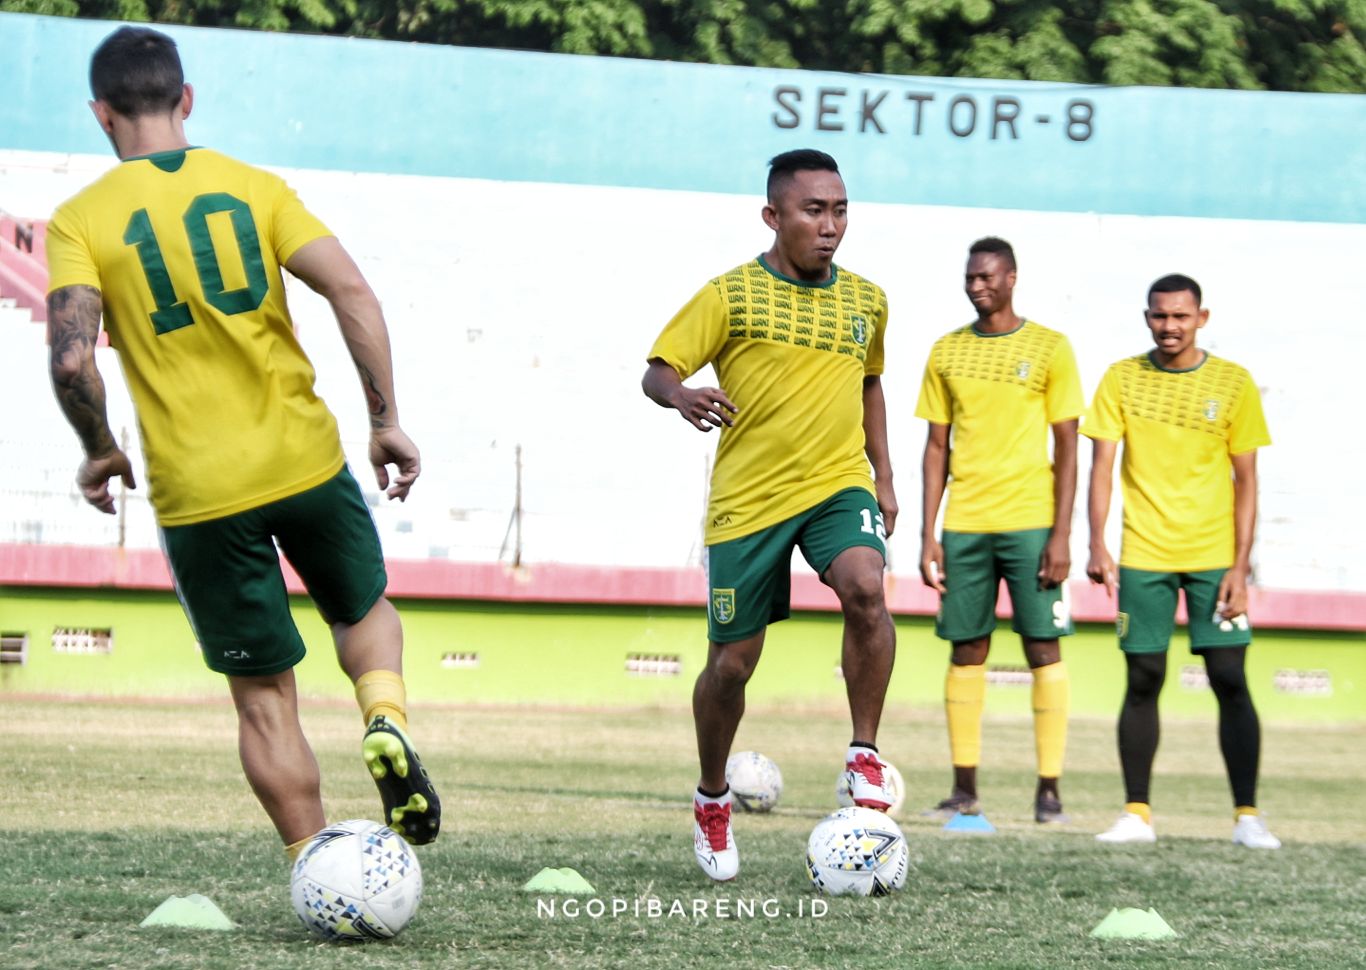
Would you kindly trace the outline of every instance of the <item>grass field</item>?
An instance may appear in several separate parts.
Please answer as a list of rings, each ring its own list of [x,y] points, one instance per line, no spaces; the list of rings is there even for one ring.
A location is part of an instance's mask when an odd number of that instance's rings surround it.
[[[1366,966],[1366,729],[1266,727],[1261,802],[1285,849],[1261,854],[1230,845],[1229,799],[1211,723],[1167,723],[1154,793],[1160,842],[1156,846],[1105,847],[1091,838],[1116,815],[1121,797],[1110,722],[1074,722],[1063,792],[1073,824],[1041,832],[1031,818],[1032,733],[1028,720],[988,720],[982,796],[996,836],[951,835],[915,812],[947,793],[946,744],[938,712],[894,712],[883,727],[881,749],[901,768],[911,793],[901,820],[915,860],[906,891],[886,900],[834,899],[818,919],[802,865],[806,835],[833,804],[833,786],[847,734],[838,711],[750,710],[736,745],[768,752],[783,768],[787,788],[777,813],[736,820],[743,867],[737,883],[713,888],[692,864],[687,794],[694,779],[691,719],[682,709],[610,713],[523,708],[418,710],[412,726],[449,812],[441,840],[420,850],[426,881],[424,904],[412,926],[393,942],[346,949],[312,943],[289,907],[285,858],[236,765],[233,712],[225,705],[178,705],[5,701],[6,779],[0,790],[0,968],[850,967],[1267,967],[1324,970]],[[374,817],[379,803],[356,755],[360,719],[350,708],[318,706],[303,713],[322,765],[329,818]],[[594,884],[608,915],[548,913],[519,887],[542,866],[574,866]],[[169,894],[206,893],[240,926],[230,933],[138,928],[138,922]],[[1093,941],[1088,932],[1115,906],[1154,907],[1181,935],[1165,942]],[[667,913],[677,899],[690,915],[649,917],[651,898]],[[750,902],[756,915],[734,915]]]

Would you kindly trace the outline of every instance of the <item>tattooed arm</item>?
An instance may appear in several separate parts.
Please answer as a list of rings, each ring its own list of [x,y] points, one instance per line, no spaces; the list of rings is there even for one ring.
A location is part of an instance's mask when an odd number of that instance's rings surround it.
[[[47,298],[49,363],[54,392],[65,415],[80,439],[86,456],[77,472],[77,482],[86,500],[101,511],[115,514],[114,500],[108,489],[108,481],[117,474],[128,487],[136,487],[127,456],[117,446],[107,420],[104,383],[96,365],[95,345],[98,335],[102,306],[101,291],[89,286],[78,285],[56,289]]]
[[[322,237],[304,245],[285,262],[286,268],[329,301],[362,383],[371,426],[370,459],[380,488],[391,498],[405,499],[420,470],[419,450],[400,428],[395,401],[390,343],[380,304],[355,263],[335,237]],[[392,464],[398,469],[391,481],[387,466]]]

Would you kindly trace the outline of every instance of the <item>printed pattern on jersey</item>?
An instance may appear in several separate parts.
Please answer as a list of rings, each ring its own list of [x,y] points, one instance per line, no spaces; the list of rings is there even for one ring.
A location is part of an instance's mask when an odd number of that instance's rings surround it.
[[[1127,360],[1117,371],[1120,385],[1120,398],[1126,419],[1135,418],[1149,420],[1183,429],[1209,433],[1223,439],[1230,438],[1232,419],[1250,383],[1250,376],[1243,368],[1229,361],[1209,355],[1201,366],[1191,371],[1169,371],[1156,366],[1146,353]]]
[[[880,287],[854,274],[838,269],[836,284],[828,287],[803,287],[782,280],[753,260],[711,281],[727,309],[730,338],[763,340],[781,344],[846,355],[864,363],[877,321],[885,317],[887,301]]]
[[[937,342],[934,348],[932,365],[950,386],[957,380],[976,380],[1017,385],[1032,393],[1043,394],[1047,386],[1049,365],[1063,335],[1027,320],[1019,330],[1009,334],[991,335],[978,334],[971,324],[947,334]]]

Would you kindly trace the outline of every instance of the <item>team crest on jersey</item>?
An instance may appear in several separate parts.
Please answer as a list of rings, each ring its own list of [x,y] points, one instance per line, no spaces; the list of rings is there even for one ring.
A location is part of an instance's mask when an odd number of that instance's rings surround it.
[[[1218,401],[1211,399],[1205,402],[1203,414],[1207,421],[1213,421],[1217,419],[1219,407]]]
[[[861,346],[865,344],[868,336],[868,324],[867,319],[864,315],[858,314],[851,314],[850,319],[850,332],[854,342]]]
[[[1124,612],[1117,612],[1115,624],[1117,637],[1122,640],[1128,635],[1130,618],[1128,613]]]
[[[1023,381],[1028,379],[1031,369],[1031,361],[1021,361],[1017,365],[1016,372],[1017,379]]]
[[[712,613],[713,617],[718,624],[728,624],[735,618],[735,588],[713,588],[711,597]]]

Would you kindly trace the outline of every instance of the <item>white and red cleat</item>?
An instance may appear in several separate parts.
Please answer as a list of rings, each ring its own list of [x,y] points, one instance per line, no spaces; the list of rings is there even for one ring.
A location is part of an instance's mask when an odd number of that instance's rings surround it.
[[[731,797],[729,791],[719,799],[711,799],[695,794],[694,807],[694,844],[696,861],[701,868],[712,880],[721,882],[733,880],[738,873],[739,859],[731,824]]]
[[[850,747],[846,759],[846,777],[851,797],[855,805],[885,812],[889,809],[895,800],[894,793],[890,790],[885,766],[871,749],[863,747]]]

